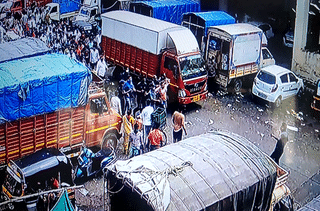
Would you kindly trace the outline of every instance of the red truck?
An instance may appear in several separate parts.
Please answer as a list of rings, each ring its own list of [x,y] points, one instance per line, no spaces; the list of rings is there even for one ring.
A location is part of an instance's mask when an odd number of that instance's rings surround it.
[[[43,148],[57,148],[64,152],[69,156],[73,156],[77,154],[83,142],[89,147],[94,146],[102,146],[111,145],[115,148],[117,144],[117,139],[120,138],[120,131],[122,120],[119,114],[111,108],[104,91],[90,83],[92,77],[91,73],[86,67],[65,55],[57,54],[46,54],[2,63],[0,63],[0,67],[3,71],[5,77],[0,79],[0,98],[1,102],[0,109],[0,163],[6,163],[10,160],[14,160]],[[15,67],[15,71],[10,71],[10,67]]]
[[[3,13],[10,12],[13,14],[17,13],[21,13],[23,9],[30,7],[35,6],[41,7],[46,5],[48,3],[52,2],[52,0],[7,0],[9,1],[0,4],[0,12]]]
[[[205,99],[207,95],[207,73],[204,67],[204,62],[200,53],[198,44],[196,39],[190,30],[182,26],[142,15],[126,11],[113,11],[102,14],[102,39],[101,46],[107,61],[121,67],[121,70],[128,68],[134,74],[151,78],[155,76],[159,77],[165,74],[170,80],[169,92],[170,96],[169,99],[177,101],[181,104],[187,104]]]

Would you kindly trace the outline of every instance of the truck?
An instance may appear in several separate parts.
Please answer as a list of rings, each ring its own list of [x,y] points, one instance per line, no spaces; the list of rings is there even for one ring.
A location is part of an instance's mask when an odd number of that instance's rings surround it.
[[[121,68],[116,68],[115,73],[128,68],[130,73],[144,77],[153,78],[155,76],[160,77],[165,75],[170,81],[170,85],[168,89],[170,100],[177,101],[182,105],[184,105],[206,99],[207,93],[207,75],[197,41],[190,30],[182,26],[139,14],[127,11],[111,11],[101,15],[102,19],[102,37],[101,48],[107,61]]]
[[[74,16],[72,20],[72,24],[86,31],[92,31],[94,28],[101,27],[101,10],[102,5],[100,0],[84,0],[82,5],[77,15]]]
[[[45,9],[46,15],[46,19],[49,21],[59,21],[65,19],[70,18],[76,15],[77,15],[81,5],[81,0],[71,0],[73,1],[65,0],[52,0],[52,2],[47,4],[46,3]]]
[[[112,109],[109,103],[104,91],[98,87],[98,83],[91,83],[91,71],[81,63],[75,60],[70,58],[66,55],[53,53],[29,57],[0,63],[0,68],[2,72],[0,82],[0,163],[5,164],[11,160],[15,160],[25,155],[31,154],[43,148],[55,148],[59,149],[69,157],[77,156],[83,143],[88,147],[96,146],[103,147],[112,147],[115,149],[117,145],[117,139],[121,136],[120,131],[122,119],[118,113]]]
[[[236,23],[234,24],[221,25],[209,27],[205,44],[204,59],[206,62],[206,67],[210,75],[221,88],[227,90],[230,88],[235,92],[240,92],[242,88],[243,84],[248,84],[250,88],[257,73],[262,67],[275,64],[275,60],[263,41],[264,40],[264,35],[262,30],[250,24],[244,23]]]
[[[275,163],[272,159],[246,138],[228,131],[216,130],[205,134],[188,138],[178,142],[127,160],[119,160],[104,170],[106,199],[109,210],[164,210],[168,211],[177,210],[218,210],[222,211],[237,210],[292,210],[293,201],[290,190],[285,183],[290,173]]]
[[[152,0],[154,1],[136,1],[130,2],[130,7],[129,11],[130,11],[148,16],[180,25],[182,20],[182,16],[184,13],[195,12],[200,12],[200,2],[192,0],[164,0],[158,1]]]

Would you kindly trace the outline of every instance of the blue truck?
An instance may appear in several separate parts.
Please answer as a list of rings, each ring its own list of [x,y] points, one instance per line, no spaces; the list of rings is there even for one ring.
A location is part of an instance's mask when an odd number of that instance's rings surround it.
[[[70,18],[76,15],[77,15],[81,5],[81,0],[71,0],[73,1],[65,0],[53,0],[52,3],[49,3],[47,4],[45,9],[46,13],[46,17],[48,21],[59,21],[65,19]]]
[[[182,17],[183,13],[196,12],[200,12],[200,4],[198,1],[190,0],[166,0],[156,1],[152,0],[154,1],[139,1],[131,2],[129,11],[145,15],[151,17],[159,19],[173,23],[181,25]]]

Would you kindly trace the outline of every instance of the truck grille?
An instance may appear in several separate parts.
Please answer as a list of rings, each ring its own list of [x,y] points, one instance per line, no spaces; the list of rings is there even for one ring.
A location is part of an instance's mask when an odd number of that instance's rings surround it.
[[[201,90],[205,83],[205,81],[204,81],[197,83],[188,85],[187,83],[185,86],[185,87],[190,93],[191,94],[198,92]]]

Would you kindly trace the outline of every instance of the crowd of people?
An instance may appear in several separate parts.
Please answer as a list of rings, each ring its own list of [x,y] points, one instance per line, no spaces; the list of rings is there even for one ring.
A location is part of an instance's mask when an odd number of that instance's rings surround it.
[[[123,118],[123,131],[124,135],[123,148],[123,152],[129,157],[156,149],[163,145],[164,139],[163,132],[159,129],[160,125],[152,123],[151,114],[158,108],[166,109],[168,98],[167,93],[170,80],[164,75],[158,78],[155,76],[151,79],[144,77],[138,78],[138,82],[134,84],[128,68],[121,73],[117,89],[109,96],[111,105]],[[112,75],[114,67],[109,67],[106,61],[100,46],[101,40],[101,28],[94,33],[88,33],[82,30],[77,27],[73,27],[71,20],[63,20],[59,22],[52,22],[48,18],[44,7],[32,7],[22,11],[20,18],[10,13],[0,22],[1,29],[14,32],[19,38],[32,37],[40,39],[54,52],[64,54],[83,63],[100,77],[108,83],[114,79]],[[182,129],[186,132],[184,124],[184,115],[176,111],[173,116],[173,143],[182,139]],[[0,37],[0,42],[4,42],[3,33]]]
[[[89,33],[82,30],[77,27],[74,27],[70,19],[64,20],[57,22],[50,21],[46,15],[45,7],[31,7],[33,8],[24,9],[20,17],[18,17],[8,12],[6,16],[0,23],[1,28],[7,32],[14,32],[15,36],[20,38],[29,37],[37,38],[41,40],[54,52],[62,53],[80,61],[92,69],[95,69],[101,54],[100,42],[101,44],[101,30],[98,28],[96,33]],[[0,43],[5,41],[3,31],[0,32]]]

